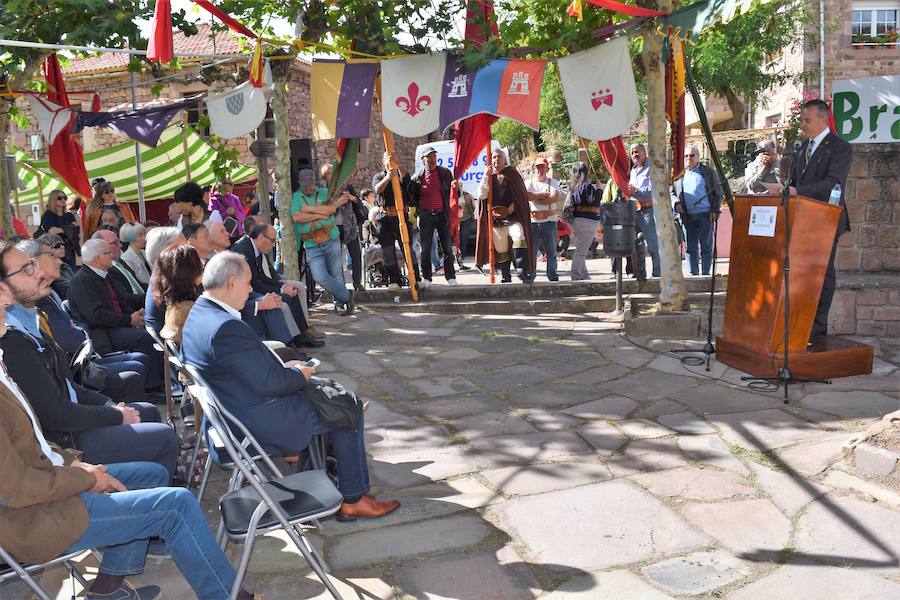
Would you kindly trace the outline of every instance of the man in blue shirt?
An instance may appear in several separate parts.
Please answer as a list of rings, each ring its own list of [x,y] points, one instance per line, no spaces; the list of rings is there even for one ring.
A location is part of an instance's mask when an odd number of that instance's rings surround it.
[[[692,144],[685,151],[686,166],[683,178],[674,184],[675,196],[675,210],[681,214],[686,232],[687,253],[689,257],[690,271],[692,275],[699,275],[702,262],[702,272],[704,276],[709,274],[712,262],[712,224],[717,218],[722,198],[722,193],[718,179],[712,169],[699,163],[699,149]]]
[[[628,188],[631,200],[635,203],[637,229],[642,235],[652,259],[652,277],[660,277],[660,262],[657,237],[653,210],[649,163],[645,146],[639,143],[631,145],[630,152],[633,165],[630,175]],[[635,264],[635,273],[646,272],[643,264]],[[638,253],[639,259],[643,263],[642,255]]]

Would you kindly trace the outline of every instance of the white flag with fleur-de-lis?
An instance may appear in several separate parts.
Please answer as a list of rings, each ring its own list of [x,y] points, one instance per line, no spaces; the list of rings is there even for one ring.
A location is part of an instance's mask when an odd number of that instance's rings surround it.
[[[446,53],[441,53],[386,60],[381,60],[382,95],[381,99],[383,123],[386,128],[398,135],[410,138],[424,136],[438,129],[440,117],[440,107],[443,83],[446,66]]]

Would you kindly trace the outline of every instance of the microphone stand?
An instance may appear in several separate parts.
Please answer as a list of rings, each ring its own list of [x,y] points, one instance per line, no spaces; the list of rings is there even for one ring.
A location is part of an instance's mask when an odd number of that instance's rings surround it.
[[[710,369],[711,355],[716,353],[714,345],[712,341],[713,333],[713,327],[712,323],[714,300],[716,271],[717,265],[717,238],[718,214],[717,219],[713,221],[712,230],[712,266],[710,280],[708,310],[708,326],[707,339],[702,349],[689,348],[683,349],[673,349],[671,353],[695,353],[702,352],[705,356],[705,369],[708,373]],[[706,195],[695,201],[695,205],[706,198],[717,188],[722,186],[721,180]]]
[[[823,383],[830,384],[831,380],[816,380],[797,378],[793,377],[789,367],[789,347],[790,301],[790,206],[789,202],[790,194],[790,175],[793,165],[787,169],[780,169],[783,178],[781,194],[781,205],[784,209],[785,219],[785,251],[783,261],[783,283],[785,291],[784,329],[783,348],[783,364],[776,377],[742,376],[741,381],[757,382],[767,382],[782,387],[784,391],[783,404],[789,404],[789,385],[796,383]],[[796,146],[793,151],[782,155],[782,166],[785,162],[792,161],[797,151]]]

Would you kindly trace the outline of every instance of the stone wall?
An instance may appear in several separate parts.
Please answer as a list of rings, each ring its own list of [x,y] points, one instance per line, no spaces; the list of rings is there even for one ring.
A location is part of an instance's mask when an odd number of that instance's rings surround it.
[[[830,331],[837,334],[854,334],[899,337],[900,333],[900,180],[897,175],[900,171],[900,144],[858,144],[853,146],[853,162],[845,193],[852,229],[840,238],[836,258],[838,286],[830,316]]]

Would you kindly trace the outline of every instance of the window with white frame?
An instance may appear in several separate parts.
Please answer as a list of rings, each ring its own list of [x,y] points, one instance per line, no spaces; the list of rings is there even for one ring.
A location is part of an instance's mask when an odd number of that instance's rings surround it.
[[[855,47],[898,47],[898,24],[900,24],[900,4],[895,0],[867,0],[863,2],[854,2],[851,17],[851,30],[852,42]]]

